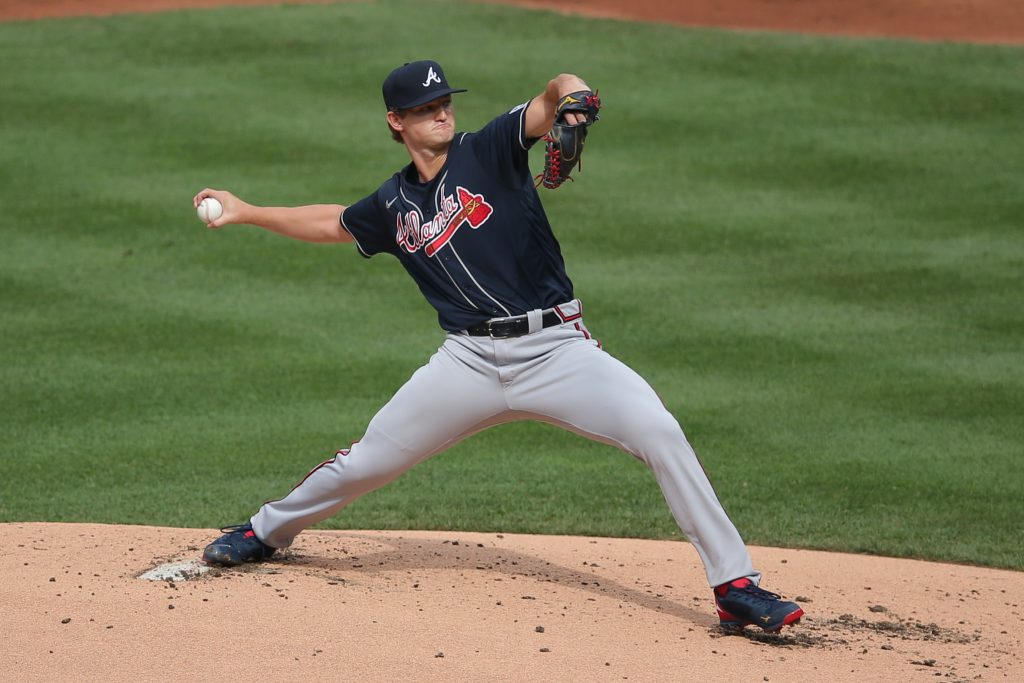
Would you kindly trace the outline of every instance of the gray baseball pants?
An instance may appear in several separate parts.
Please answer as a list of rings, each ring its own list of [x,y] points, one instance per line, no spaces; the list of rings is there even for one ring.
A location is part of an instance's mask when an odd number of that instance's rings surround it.
[[[578,300],[556,308],[564,322],[517,338],[497,339],[450,332],[438,350],[372,419],[363,438],[316,468],[283,499],[266,503],[251,519],[256,535],[269,546],[286,548],[301,531],[335,514],[361,496],[393,480],[418,463],[491,426],[521,419],[532,419],[554,424],[593,440],[616,446],[644,462],[652,471],[678,525],[697,550],[712,587],[743,576],[759,579],[740,535],[722,507],[702,467],[678,423],[643,377],[601,349],[584,326]]]

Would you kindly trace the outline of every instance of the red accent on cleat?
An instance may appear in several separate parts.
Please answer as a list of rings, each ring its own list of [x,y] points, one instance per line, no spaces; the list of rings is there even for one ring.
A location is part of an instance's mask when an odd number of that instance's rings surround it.
[[[795,624],[799,622],[804,614],[802,608],[786,616],[783,622],[783,626]]]
[[[720,596],[724,596],[730,587],[743,588],[752,585],[750,579],[743,577],[720,585],[714,588],[715,593]]]

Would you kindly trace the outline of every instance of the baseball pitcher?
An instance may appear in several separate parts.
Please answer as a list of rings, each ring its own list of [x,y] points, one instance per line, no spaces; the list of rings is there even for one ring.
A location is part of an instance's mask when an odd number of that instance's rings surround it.
[[[326,204],[284,208],[254,206],[223,190],[204,189],[193,198],[197,207],[207,196],[219,200],[224,212],[207,225],[251,224],[301,241],[352,244],[364,258],[386,253],[398,259],[436,312],[446,335],[442,345],[373,418],[360,439],[316,467],[285,497],[262,505],[246,524],[230,527],[203,551],[207,563],[229,565],[265,560],[310,526],[335,514],[361,496],[384,485],[418,463],[491,426],[519,419],[540,420],[623,450],[644,462],[652,471],[679,526],[701,557],[723,627],[739,629],[751,624],[772,632],[801,619],[801,607],[759,587],[760,577],[737,530],[722,507],[681,428],[645,380],[602,349],[588,328],[536,188],[559,188],[579,166],[588,130],[599,118],[599,95],[576,75],[562,74],[549,81],[543,92],[499,115],[477,132],[457,132],[452,94],[466,91],[450,87],[440,64],[421,60],[398,67],[387,76],[382,88],[388,126],[394,139],[405,146],[411,161],[372,193],[349,206]],[[545,169],[535,177],[529,170],[528,151],[540,139],[545,142]],[[445,411],[436,411],[438,397],[444,397]]]

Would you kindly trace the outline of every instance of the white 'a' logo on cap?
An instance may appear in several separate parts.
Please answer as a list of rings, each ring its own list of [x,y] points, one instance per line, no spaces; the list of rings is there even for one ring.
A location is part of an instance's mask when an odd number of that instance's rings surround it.
[[[435,82],[440,85],[441,81],[437,74],[436,74],[433,68],[434,67],[430,67],[427,76],[426,81],[422,85],[427,88],[431,82]]]

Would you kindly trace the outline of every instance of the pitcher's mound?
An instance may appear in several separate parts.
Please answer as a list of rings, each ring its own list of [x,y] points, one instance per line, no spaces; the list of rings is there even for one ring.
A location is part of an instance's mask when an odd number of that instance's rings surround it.
[[[217,531],[126,526],[19,523],[2,525],[4,552],[0,557],[0,601],[7,624],[0,669],[22,680],[131,681],[145,680],[602,681],[736,680],[771,681],[1016,680],[1021,673],[1024,573],[824,552],[753,547],[751,552],[768,588],[804,604],[804,622],[773,636],[750,630],[740,637],[719,633],[712,597],[694,549],[684,542],[441,532],[311,531],[270,562],[232,570],[209,569],[195,560]]]

